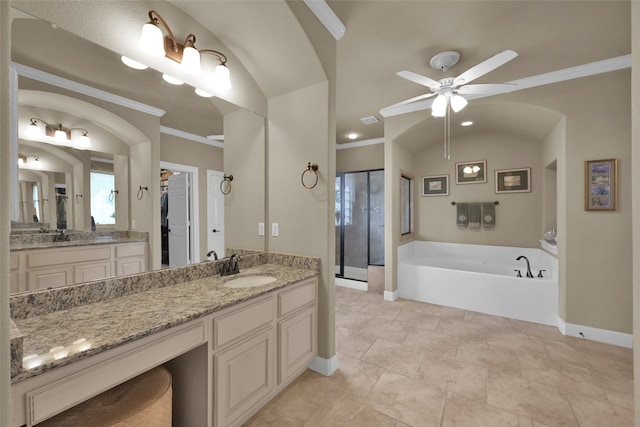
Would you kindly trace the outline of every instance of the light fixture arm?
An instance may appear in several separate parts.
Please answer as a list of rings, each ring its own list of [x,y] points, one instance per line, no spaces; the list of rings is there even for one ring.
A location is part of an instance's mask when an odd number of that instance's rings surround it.
[[[226,65],[227,59],[227,57],[222,53],[218,51],[211,49],[203,49],[198,51],[201,53],[207,53],[217,57],[221,64],[222,65]],[[195,41],[195,37],[194,35],[194,39]]]
[[[173,33],[170,28],[166,21],[162,18],[160,14],[154,10],[150,10],[148,14],[150,19],[149,23],[150,23],[159,27],[162,26],[168,34],[168,36],[172,43],[172,50],[177,53],[179,50],[178,44]],[[195,35],[194,40],[195,42]]]

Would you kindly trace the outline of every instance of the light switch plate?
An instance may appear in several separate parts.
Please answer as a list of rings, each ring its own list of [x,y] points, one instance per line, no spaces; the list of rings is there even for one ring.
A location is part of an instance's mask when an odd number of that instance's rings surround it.
[[[259,236],[264,236],[265,234],[265,230],[264,223],[260,222],[262,223],[259,223],[258,230]]]
[[[279,228],[278,223],[272,223],[272,235],[273,237],[277,237],[279,234]]]

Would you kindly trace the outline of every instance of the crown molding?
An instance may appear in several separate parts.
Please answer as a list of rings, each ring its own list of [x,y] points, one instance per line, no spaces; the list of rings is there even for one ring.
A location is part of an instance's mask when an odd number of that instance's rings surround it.
[[[346,27],[340,20],[330,7],[325,0],[304,0],[304,2],[320,21],[336,40],[340,40],[344,35],[346,31]]]
[[[170,135],[189,140],[201,143],[219,148],[224,148],[224,146],[221,142],[187,132],[165,126],[160,126],[160,132],[164,134]]]
[[[161,117],[165,115],[166,111],[152,106],[117,95],[80,83],[40,70],[21,64],[11,62],[10,68],[16,71],[18,75],[24,77],[65,89],[108,102],[157,117]]]
[[[336,150],[347,149],[379,144],[384,143],[384,138],[375,138],[371,139],[359,141],[341,144],[336,144]]]

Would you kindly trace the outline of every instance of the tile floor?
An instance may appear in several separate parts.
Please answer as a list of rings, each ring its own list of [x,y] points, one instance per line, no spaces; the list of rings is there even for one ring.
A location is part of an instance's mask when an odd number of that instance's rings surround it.
[[[632,351],[624,348],[562,336],[557,328],[451,308],[405,300],[385,302],[381,295],[338,287],[336,291],[336,343],[340,369],[329,378],[308,370],[246,423],[246,427],[287,426],[388,426],[489,427],[512,426],[517,427],[590,426],[621,427],[633,425],[633,380]]]

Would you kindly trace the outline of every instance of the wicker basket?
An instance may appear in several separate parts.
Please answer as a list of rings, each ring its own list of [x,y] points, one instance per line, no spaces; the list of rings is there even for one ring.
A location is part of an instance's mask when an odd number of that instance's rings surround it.
[[[172,390],[170,373],[164,367],[157,367],[86,401],[39,424],[38,427],[82,426],[101,427],[172,427]]]

